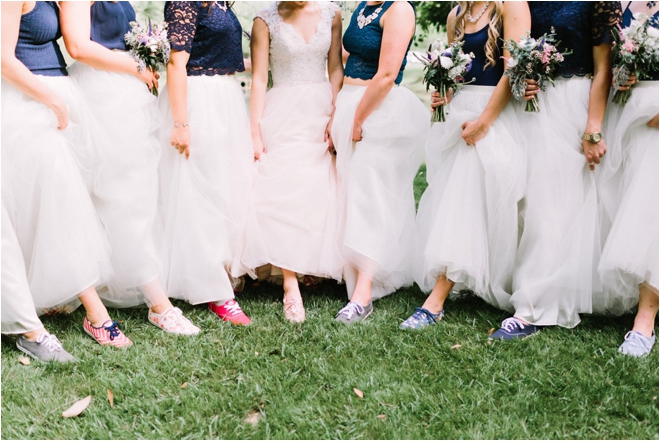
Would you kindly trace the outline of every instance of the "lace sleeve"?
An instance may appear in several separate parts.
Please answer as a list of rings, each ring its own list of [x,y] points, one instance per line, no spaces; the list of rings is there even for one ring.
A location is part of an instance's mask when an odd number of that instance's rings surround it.
[[[168,26],[168,37],[169,35],[172,50],[180,51],[184,51],[190,54],[197,24],[197,17],[199,9],[197,2],[185,1],[173,1],[167,3],[165,9],[165,20]]]
[[[621,24],[622,18],[621,2],[617,1],[598,1],[592,3],[592,10],[590,16],[589,24],[592,35],[592,43],[595,47],[601,44],[609,44],[613,42],[612,29]]]
[[[258,18],[262,19],[268,27],[271,34],[275,32],[278,23],[280,18],[277,8],[277,2],[274,2],[267,7],[257,12],[254,19]]]

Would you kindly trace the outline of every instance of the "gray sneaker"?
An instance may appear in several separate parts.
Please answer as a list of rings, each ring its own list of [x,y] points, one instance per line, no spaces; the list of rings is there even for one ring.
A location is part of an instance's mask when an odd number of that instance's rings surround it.
[[[630,331],[624,336],[624,341],[619,348],[617,352],[635,357],[641,357],[649,355],[655,343],[655,333],[653,333],[652,337],[647,337],[636,331]]]
[[[21,351],[39,361],[45,362],[54,361],[65,363],[68,362],[75,361],[75,358],[63,348],[57,337],[51,334],[44,332],[37,337],[36,341],[29,341],[22,334],[17,338],[16,343],[17,348]]]
[[[367,306],[363,307],[355,302],[349,302],[346,306],[339,311],[335,317],[335,320],[346,324],[350,324],[363,321],[373,312],[373,304],[371,301]]]

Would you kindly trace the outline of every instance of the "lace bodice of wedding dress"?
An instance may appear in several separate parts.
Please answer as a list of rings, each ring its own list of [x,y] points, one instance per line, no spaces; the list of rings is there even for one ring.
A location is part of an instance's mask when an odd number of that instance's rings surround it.
[[[275,2],[258,12],[255,18],[261,18],[268,25],[270,37],[269,63],[274,87],[286,86],[327,81],[326,63],[332,37],[332,22],[339,7],[332,2],[313,2],[319,11],[320,19],[317,25],[316,32],[307,43],[292,25],[284,22],[278,12],[277,6],[279,2]]]

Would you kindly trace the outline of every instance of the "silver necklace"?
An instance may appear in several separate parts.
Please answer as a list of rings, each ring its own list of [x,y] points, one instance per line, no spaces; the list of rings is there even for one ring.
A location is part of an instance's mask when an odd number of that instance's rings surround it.
[[[221,1],[223,2],[217,2],[218,7],[224,11],[222,12],[226,12],[227,10],[227,2],[225,1]]]
[[[472,10],[473,2],[470,2],[470,5],[467,12],[467,20],[471,23],[475,23],[480,19],[487,9],[489,7],[490,1],[486,1],[485,4],[478,14],[474,18],[472,15]]]
[[[366,4],[359,13],[357,19],[357,24],[360,30],[361,29],[370,24],[374,20],[378,17],[383,8],[381,4],[373,13],[366,17],[364,15],[364,11],[367,5]]]

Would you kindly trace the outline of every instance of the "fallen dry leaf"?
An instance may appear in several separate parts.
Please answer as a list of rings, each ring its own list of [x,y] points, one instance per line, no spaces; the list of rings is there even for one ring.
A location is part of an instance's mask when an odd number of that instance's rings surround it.
[[[489,336],[493,334],[495,330],[495,328],[490,328],[488,332],[488,334]]]
[[[17,360],[24,365],[29,366],[30,364],[30,359],[27,357],[22,357]]]
[[[111,407],[113,408],[114,406],[114,396],[113,392],[109,389],[107,389],[107,397]]]
[[[457,349],[463,346],[461,344],[457,344],[453,346],[452,345],[451,349]]]
[[[259,352],[254,351],[256,352],[255,353],[254,352],[255,356],[259,356]]]
[[[251,410],[253,411],[248,412],[247,416],[245,417],[244,422],[252,425],[255,426],[259,423],[260,420],[262,415],[259,411]]]
[[[189,383],[185,382],[179,387],[182,389],[186,388],[188,385],[188,384]]]
[[[354,393],[360,398],[364,398],[364,395],[362,391],[356,388],[353,388]]]
[[[62,417],[68,418],[80,415],[89,405],[92,399],[91,395],[83,399],[77,401],[69,408],[62,413]]]
[[[386,419],[386,415],[384,414],[380,414],[376,417],[382,420],[385,420]]]

